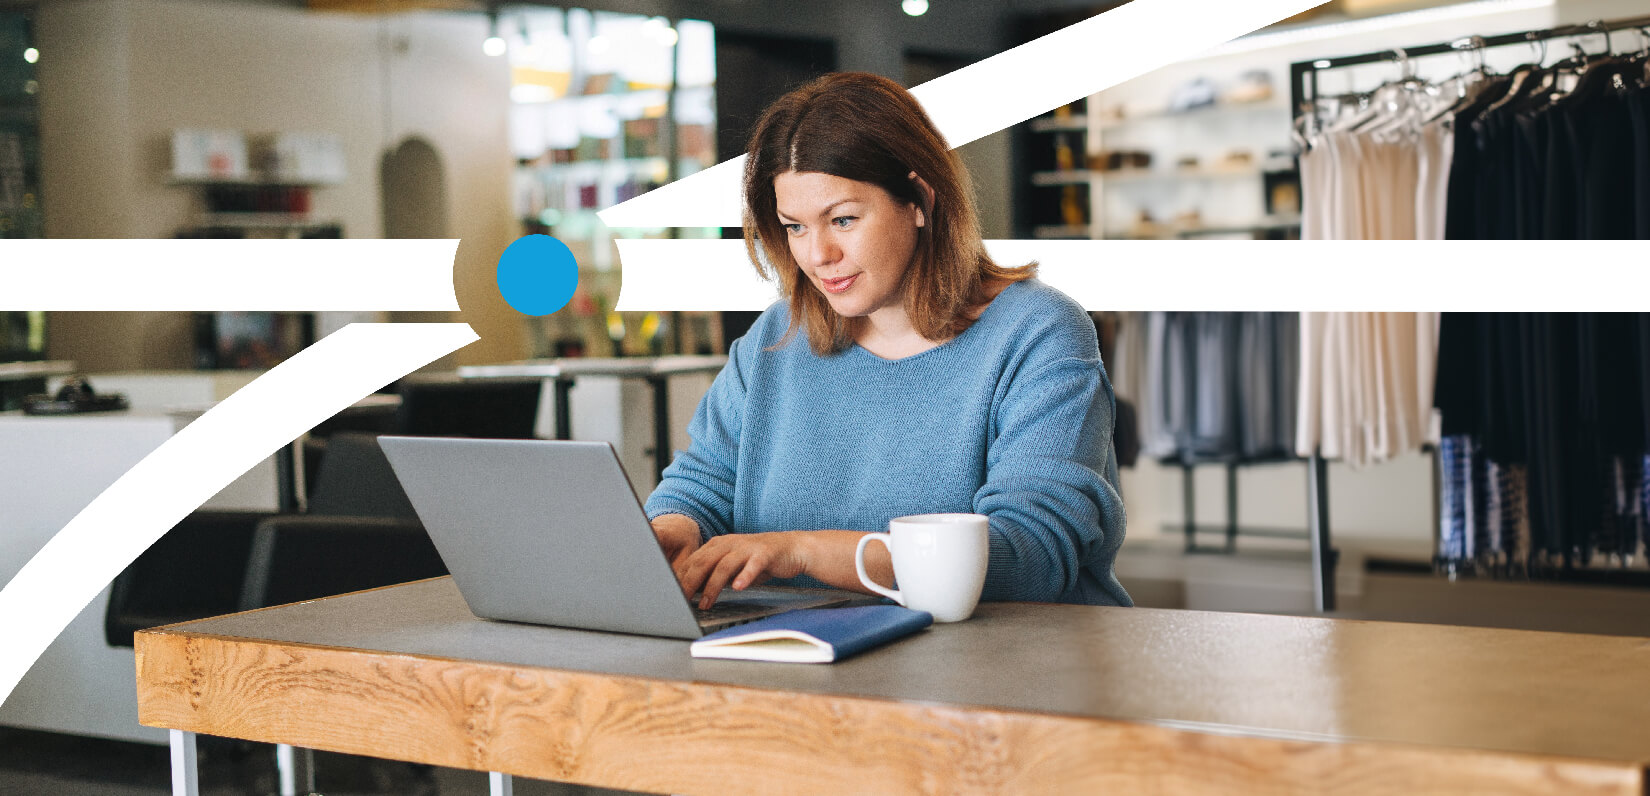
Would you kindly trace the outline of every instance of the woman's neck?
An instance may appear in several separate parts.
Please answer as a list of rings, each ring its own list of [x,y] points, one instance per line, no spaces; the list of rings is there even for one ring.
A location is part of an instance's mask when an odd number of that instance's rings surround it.
[[[924,352],[938,346],[942,341],[929,340],[916,331],[902,307],[888,307],[861,318],[854,319],[852,330],[854,341],[869,352],[883,359],[900,359]]]

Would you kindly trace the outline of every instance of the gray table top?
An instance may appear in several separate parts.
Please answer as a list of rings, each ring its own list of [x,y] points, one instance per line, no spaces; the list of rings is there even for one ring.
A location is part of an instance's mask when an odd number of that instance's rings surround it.
[[[1201,731],[1293,739],[1381,741],[1623,761],[1650,762],[1650,639],[1216,612],[986,602],[968,622],[940,626],[832,666],[692,659],[687,642],[489,621],[472,616],[450,579],[442,579],[177,625],[174,631],[648,678],[1143,722]]]

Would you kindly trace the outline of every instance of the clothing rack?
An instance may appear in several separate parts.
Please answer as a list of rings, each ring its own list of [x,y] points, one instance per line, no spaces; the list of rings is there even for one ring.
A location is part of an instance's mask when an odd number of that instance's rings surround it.
[[[1330,545],[1327,462],[1315,449],[1313,455],[1306,459],[1284,458],[1221,462],[1225,471],[1226,505],[1225,544],[1223,548],[1207,548],[1198,546],[1196,539],[1194,469],[1197,464],[1210,462],[1184,461],[1179,463],[1182,473],[1182,490],[1185,544],[1185,553],[1234,553],[1239,529],[1237,518],[1237,469],[1245,465],[1305,461],[1307,468],[1308,539],[1312,564],[1314,607],[1320,614],[1336,610],[1335,576],[1338,554]],[[1250,529],[1248,535],[1299,538],[1298,533]]]
[[[1650,15],[1610,20],[1594,20],[1583,24],[1502,34],[1487,37],[1475,36],[1422,46],[1398,48],[1353,55],[1291,63],[1290,71],[1291,106],[1297,119],[1309,114],[1315,114],[1321,94],[1318,88],[1318,76],[1321,72],[1381,62],[1395,62],[1406,66],[1410,59],[1445,54],[1458,54],[1511,45],[1527,45],[1556,39],[1609,34],[1617,31],[1650,29]]]

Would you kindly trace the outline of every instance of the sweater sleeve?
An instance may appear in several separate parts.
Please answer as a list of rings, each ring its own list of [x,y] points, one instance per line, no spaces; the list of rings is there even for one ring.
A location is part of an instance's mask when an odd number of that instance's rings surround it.
[[[675,452],[672,462],[663,472],[661,480],[645,503],[645,513],[650,521],[664,514],[682,514],[698,523],[703,539],[731,532],[734,528],[733,515],[735,479],[741,433],[743,407],[747,392],[744,367],[749,347],[756,344],[747,336],[736,340],[730,348],[729,360],[717,376],[697,408],[688,428],[691,441],[688,450]]]
[[[1079,592],[1079,579],[1086,562],[1102,562],[1106,567],[1122,538],[1125,520],[1112,449],[1114,397],[1097,358],[1065,357],[1051,361],[1012,382],[998,407],[994,436],[987,451],[987,477],[975,497],[975,510],[990,517],[990,556],[983,600],[1061,601]],[[1093,573],[1110,581],[1110,573]]]

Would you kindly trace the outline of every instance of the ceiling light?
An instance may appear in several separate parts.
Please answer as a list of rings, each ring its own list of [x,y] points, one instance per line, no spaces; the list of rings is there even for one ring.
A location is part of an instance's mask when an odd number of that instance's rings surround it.
[[[914,17],[920,16],[927,12],[929,8],[929,4],[928,0],[902,0],[901,8],[908,15]]]
[[[32,64],[37,63],[40,54],[36,48],[31,47],[24,50],[23,57],[26,62]]]
[[[487,56],[494,57],[503,55],[507,49],[507,42],[500,36],[499,29],[498,10],[496,6],[490,6],[487,13],[489,25],[489,37],[483,41],[483,51]]]

